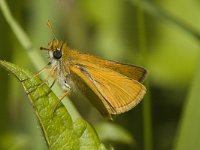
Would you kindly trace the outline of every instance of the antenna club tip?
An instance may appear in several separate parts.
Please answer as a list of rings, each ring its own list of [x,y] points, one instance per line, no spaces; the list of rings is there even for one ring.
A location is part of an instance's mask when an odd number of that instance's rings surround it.
[[[40,50],[50,50],[50,49],[42,47],[40,47]]]

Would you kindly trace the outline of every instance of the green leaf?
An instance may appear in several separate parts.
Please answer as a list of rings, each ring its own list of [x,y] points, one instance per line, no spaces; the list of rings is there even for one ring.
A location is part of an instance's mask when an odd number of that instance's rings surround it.
[[[27,94],[34,109],[34,111],[37,117],[45,139],[48,147],[53,150],[61,149],[74,150],[92,150],[105,149],[104,145],[100,141],[93,128],[87,122],[80,118],[79,118],[73,122],[71,117],[65,107],[61,104],[59,108],[54,111],[55,106],[59,100],[49,87],[37,77],[36,77],[31,73],[13,64],[9,63],[5,61],[0,61],[0,65],[16,76],[16,77],[22,84]]]
[[[200,98],[199,100],[200,94],[200,90],[199,92],[200,86],[200,67],[199,69],[200,62],[200,58],[199,61],[198,66],[197,64],[198,69],[196,73],[195,77],[191,86],[191,89],[187,100],[185,106],[183,113],[182,121],[181,121],[179,134],[178,134],[176,143],[175,148],[175,150],[195,150],[200,149],[200,129],[199,131],[200,123],[200,116],[199,118],[200,110],[199,108],[200,104]]]
[[[106,141],[106,142],[110,141],[118,143],[126,144],[130,146],[131,146],[135,145],[135,141],[132,135],[124,128],[116,124],[112,123],[101,123],[99,124],[95,127],[99,136],[102,141]]]

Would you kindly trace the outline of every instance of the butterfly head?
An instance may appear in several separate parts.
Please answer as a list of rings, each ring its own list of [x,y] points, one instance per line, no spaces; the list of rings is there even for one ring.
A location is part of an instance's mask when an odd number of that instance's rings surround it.
[[[48,43],[48,48],[41,47],[40,49],[43,50],[47,50],[49,54],[49,56],[50,58],[55,60],[59,60],[61,59],[63,55],[63,51],[66,45],[66,43],[62,41],[56,40],[54,40]]]

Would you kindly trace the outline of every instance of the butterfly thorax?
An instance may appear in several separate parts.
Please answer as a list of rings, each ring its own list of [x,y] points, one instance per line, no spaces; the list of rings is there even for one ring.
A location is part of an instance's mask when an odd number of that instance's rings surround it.
[[[48,50],[49,57],[49,61],[51,66],[51,70],[50,72],[51,76],[59,82],[61,86],[64,90],[70,90],[71,86],[70,85],[70,71],[69,66],[71,62],[70,59],[69,55],[68,55],[70,50],[65,42],[56,40],[52,40],[48,45],[49,52]]]

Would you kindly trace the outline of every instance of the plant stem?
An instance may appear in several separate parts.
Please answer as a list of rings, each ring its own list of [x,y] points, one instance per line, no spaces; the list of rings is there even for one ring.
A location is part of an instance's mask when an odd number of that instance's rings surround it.
[[[179,28],[187,32],[192,35],[195,39],[199,41],[200,39],[200,32],[192,27],[192,26],[182,21],[178,18],[172,15],[168,12],[160,8],[154,4],[153,4],[148,1],[143,0],[141,3],[141,6],[144,12],[149,13],[147,14],[153,17],[157,20],[160,20],[165,22],[166,23],[171,24],[178,27]],[[131,3],[134,5],[136,5],[138,1],[139,0],[131,0]]]
[[[38,70],[45,66],[47,64],[39,53],[38,49],[34,48],[31,41],[27,35],[24,31],[19,25],[12,15],[8,6],[5,0],[0,0],[0,8],[6,20],[10,26],[20,43],[24,48],[25,49],[28,56],[30,60],[33,64],[36,69]],[[64,104],[65,104],[69,112],[73,119],[73,120],[79,117],[80,117],[80,115],[73,105],[69,99],[66,100]],[[59,93],[60,90],[61,92],[61,88],[57,85],[55,85],[55,93]],[[43,75],[42,77],[44,77]]]
[[[151,104],[149,86],[149,82],[147,79],[146,86],[148,90],[146,95],[143,101],[143,118],[144,136],[144,149],[147,150],[151,150],[153,149],[152,140],[152,127],[151,110]],[[138,0],[136,5],[137,19],[137,27],[139,40],[138,38],[140,54],[140,60],[141,64],[145,66],[145,59],[147,55],[147,47],[145,29],[145,20],[143,11],[142,6],[142,0]]]

